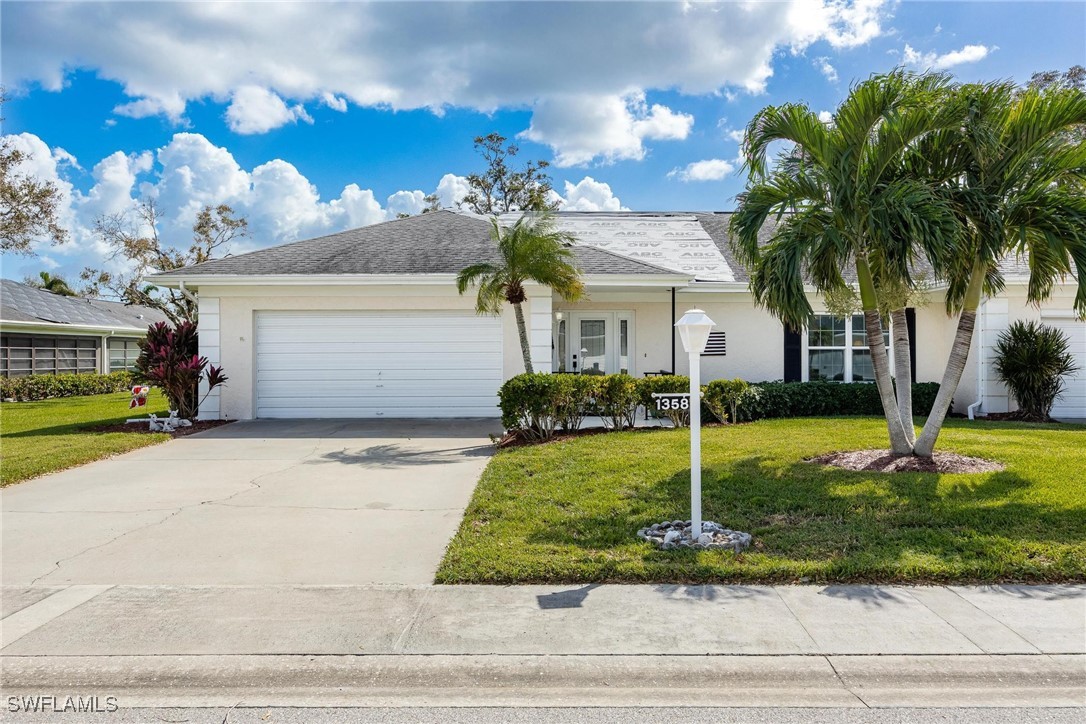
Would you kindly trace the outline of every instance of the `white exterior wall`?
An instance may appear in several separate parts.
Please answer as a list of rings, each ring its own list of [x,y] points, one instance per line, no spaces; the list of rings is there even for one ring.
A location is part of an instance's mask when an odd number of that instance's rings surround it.
[[[256,312],[264,310],[364,311],[474,310],[474,296],[470,293],[460,296],[453,287],[429,285],[398,285],[316,286],[205,286],[201,292],[200,325],[201,354],[210,358],[214,352],[229,379],[217,397],[218,408],[201,408],[201,418],[251,419],[254,415],[255,369],[254,324]],[[503,372],[506,379],[524,370],[512,307],[507,305],[502,314],[503,354]],[[550,342],[546,346],[548,370]],[[210,304],[206,313],[203,307],[206,299]],[[218,350],[210,343],[218,338]],[[531,297],[526,314],[531,314]],[[209,326],[217,323],[217,330]]]
[[[1000,380],[993,367],[993,348],[1000,333],[1016,321],[1037,321],[1043,323],[1054,321],[1048,315],[1070,316],[1073,309],[1074,287],[1069,283],[1055,289],[1051,298],[1039,306],[1030,305],[1026,299],[1026,287],[1020,284],[1010,285],[997,297],[986,300],[979,311],[969,358],[954,400],[954,411],[964,413],[969,405],[980,400],[979,414],[1008,412],[1018,408],[1014,400]],[[947,320],[944,338],[951,341],[956,328],[956,320]],[[940,377],[947,357],[945,352],[938,361]],[[1080,381],[1073,384],[1084,384]]]
[[[573,304],[555,300],[554,311],[632,311],[634,316],[634,351],[631,374],[640,378],[644,373],[672,369],[672,336],[675,335],[675,374],[686,375],[689,371],[688,358],[673,328],[673,324],[688,308],[702,308],[717,325],[716,330],[726,332],[727,355],[702,357],[702,380],[709,381],[714,379],[739,377],[753,381],[780,380],[783,375],[783,325],[764,310],[756,308],[748,292],[694,292],[678,290],[676,295],[675,320],[671,317],[671,289],[662,288],[632,292],[592,292],[589,300]]]
[[[198,299],[198,319],[199,351],[200,355],[207,358],[209,365],[221,366],[220,303],[219,298],[210,296],[200,295]],[[206,380],[201,379],[199,394],[202,401],[199,410],[199,418],[204,419],[219,419],[221,415],[221,400],[223,385],[208,393]],[[233,377],[228,370],[227,377]]]

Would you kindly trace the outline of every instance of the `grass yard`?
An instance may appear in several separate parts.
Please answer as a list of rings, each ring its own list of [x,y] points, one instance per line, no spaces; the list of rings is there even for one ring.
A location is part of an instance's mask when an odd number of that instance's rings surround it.
[[[6,486],[29,478],[75,466],[170,439],[167,433],[92,432],[86,429],[121,422],[130,417],[145,416],[152,412],[164,416],[168,414],[165,400],[157,389],[152,389],[146,407],[138,411],[127,409],[131,394],[124,392],[101,395],[61,398],[32,402],[0,403],[0,486]]]
[[[831,451],[887,447],[884,421],[873,418],[825,418],[766,421],[704,430],[703,518],[754,534],[754,545],[741,556],[726,551],[659,550],[635,537],[636,530],[658,521],[689,518],[689,436],[686,430],[639,431],[588,436],[498,452],[486,470],[436,576],[439,583],[710,582],[904,582],[1086,581],[1086,426],[948,421],[938,449],[1002,461],[1007,470],[983,474],[863,473],[811,465],[802,459]]]

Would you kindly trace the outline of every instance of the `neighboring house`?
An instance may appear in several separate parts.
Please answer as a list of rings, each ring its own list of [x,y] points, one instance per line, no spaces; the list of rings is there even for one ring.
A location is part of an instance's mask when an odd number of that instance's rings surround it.
[[[38,288],[5,279],[0,281],[0,376],[23,376],[32,374],[101,373],[132,369],[139,352],[136,342],[145,336],[148,326],[167,319],[160,311],[140,306],[127,306],[122,303],[56,295]]]
[[[199,291],[201,354],[224,367],[231,381],[207,398],[200,417],[426,417],[497,416],[495,392],[503,381],[524,370],[511,306],[496,318],[474,314],[474,291],[458,296],[453,279],[465,265],[497,257],[488,221],[476,215],[443,210],[209,262],[154,276],[153,283]],[[687,371],[687,361],[672,325],[687,308],[703,308],[718,325],[703,359],[703,379],[870,381],[870,359],[857,318],[840,320],[818,313],[804,335],[789,331],[751,299],[746,271],[736,262],[727,245],[728,213],[559,213],[557,222],[579,240],[575,249],[589,296],[580,303],[567,304],[542,287],[529,288],[526,313],[533,363],[537,371],[646,373]],[[985,303],[978,335],[985,363],[971,362],[957,396],[957,411],[980,399],[982,412],[1007,410],[1007,393],[993,377],[987,359],[996,332],[1017,318],[1038,317],[1071,333],[1078,356],[1086,368],[1086,324],[1072,319],[1073,286],[1059,286],[1050,302],[1040,309],[1025,306],[1023,270],[1011,267],[1005,293]],[[940,380],[956,325],[944,312],[939,288],[933,288],[929,305],[907,312],[914,342],[911,358],[917,381]],[[1086,418],[1086,375],[1079,375],[1053,414]],[[825,309],[812,293],[815,311]]]

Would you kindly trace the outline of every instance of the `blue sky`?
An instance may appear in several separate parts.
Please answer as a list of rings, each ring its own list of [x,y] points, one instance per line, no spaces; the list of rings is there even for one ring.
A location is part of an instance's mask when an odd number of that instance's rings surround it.
[[[229,202],[250,219],[254,236],[233,250],[242,251],[373,222],[417,208],[422,195],[438,190],[448,204],[463,190],[461,176],[481,168],[470,139],[493,130],[519,141],[523,158],[551,160],[555,187],[569,209],[728,210],[741,186],[736,132],[763,105],[800,100],[816,110],[833,110],[853,80],[900,65],[943,68],[964,81],[1004,78],[1024,82],[1032,72],[1086,63],[1086,3],[801,1],[683,6],[667,3],[467,3],[331,4],[85,3],[72,4],[3,2],[1,77],[13,100],[6,104],[4,129],[35,157],[26,170],[58,182],[65,194],[64,221],[73,231],[67,247],[39,246],[37,257],[2,257],[4,277],[19,278],[45,268],[74,277],[83,266],[107,264],[90,230],[96,215],[126,211],[141,196],[154,196],[164,210],[163,236],[184,244],[194,212],[205,203]]]

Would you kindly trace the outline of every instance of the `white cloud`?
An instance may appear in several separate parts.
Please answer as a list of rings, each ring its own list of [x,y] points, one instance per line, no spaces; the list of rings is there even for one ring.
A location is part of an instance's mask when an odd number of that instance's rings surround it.
[[[322,104],[338,112],[346,112],[348,107],[346,99],[326,91],[320,95]]]
[[[116,113],[138,117],[161,115],[180,123],[190,100],[231,101],[226,118],[239,133],[261,133],[307,117],[302,104],[317,102],[342,112],[348,104],[397,110],[460,107],[489,112],[499,108],[529,108],[534,112],[528,133],[553,147],[565,165],[644,157],[644,141],[686,137],[689,117],[662,106],[632,109],[628,100],[659,89],[691,95],[719,94],[732,100],[739,91],[761,92],[772,75],[774,58],[783,50],[798,52],[821,40],[838,49],[863,45],[881,34],[892,0],[788,0],[780,2],[674,3],[522,3],[498,13],[492,3],[267,3],[258,9],[247,3],[71,3],[59,11],[55,3],[12,3],[4,7],[4,77],[13,88],[37,82],[47,89],[60,90],[75,67],[121,84],[129,100],[116,108]],[[586,128],[574,121],[583,112]]]
[[[839,78],[836,70],[827,57],[819,57],[814,59],[815,66],[826,79],[832,83],[836,83]]]
[[[694,116],[676,112],[660,104],[648,106],[643,93],[634,93],[624,96],[600,96],[588,94],[564,95],[542,100],[535,106],[530,127],[520,135],[530,140],[548,145],[554,150],[556,166],[570,166],[586,164],[598,159],[608,163],[620,160],[641,160],[645,154],[644,140],[681,140],[686,138],[693,126]]]
[[[231,102],[226,112],[226,119],[231,130],[241,134],[255,134],[262,133],[299,120],[312,123],[312,119],[301,105],[288,106],[280,96],[262,87],[247,84],[234,91]]]
[[[744,143],[745,137],[745,129],[730,129],[724,134],[728,139],[740,144]]]
[[[903,59],[905,63],[924,69],[945,70],[959,65],[981,61],[998,47],[975,44],[966,45],[959,49],[940,54],[933,52],[921,53],[907,44],[904,46]]]
[[[449,173],[444,175],[440,180],[435,191],[437,195],[442,208],[454,208],[469,193],[470,189],[466,178]]]
[[[565,197],[559,197],[560,208],[565,211],[618,211],[626,209],[614,194],[609,184],[597,181],[590,176],[586,176],[576,184],[566,181],[564,183]]]
[[[733,172],[735,168],[734,164],[730,161],[722,159],[707,159],[688,164],[685,168],[676,168],[668,173],[668,178],[676,178],[683,182],[712,181],[721,180]]]
[[[15,275],[33,273],[44,264],[55,264],[73,282],[84,265],[122,270],[125,262],[105,259],[109,250],[94,237],[93,228],[96,217],[130,211],[140,197],[154,198],[161,213],[159,233],[169,245],[186,246],[195,216],[204,205],[229,204],[238,215],[248,218],[251,238],[238,241],[230,251],[237,253],[388,220],[400,212],[417,213],[423,209],[426,193],[421,190],[401,190],[390,195],[383,206],[372,191],[352,182],[343,188],[338,197],[323,200],[316,187],[289,162],[276,158],[246,171],[227,148],[216,146],[198,133],[178,133],[158,150],[127,154],[119,150],[97,162],[91,172],[93,183],[85,192],[75,189],[65,174],[77,171],[79,162],[63,149],[52,149],[34,134],[25,133],[4,138],[30,157],[15,170],[56,184],[60,192],[59,221],[70,233],[70,243],[54,247],[43,242],[35,247],[39,253],[48,252],[51,261],[4,256],[4,266],[14,265]],[[435,190],[444,205],[452,206],[467,192],[466,180],[451,173],[442,177]],[[589,197],[589,189],[578,184],[580,197]]]
[[[829,124],[833,122],[833,114],[829,111],[823,110],[818,113],[818,119],[824,124]]]

